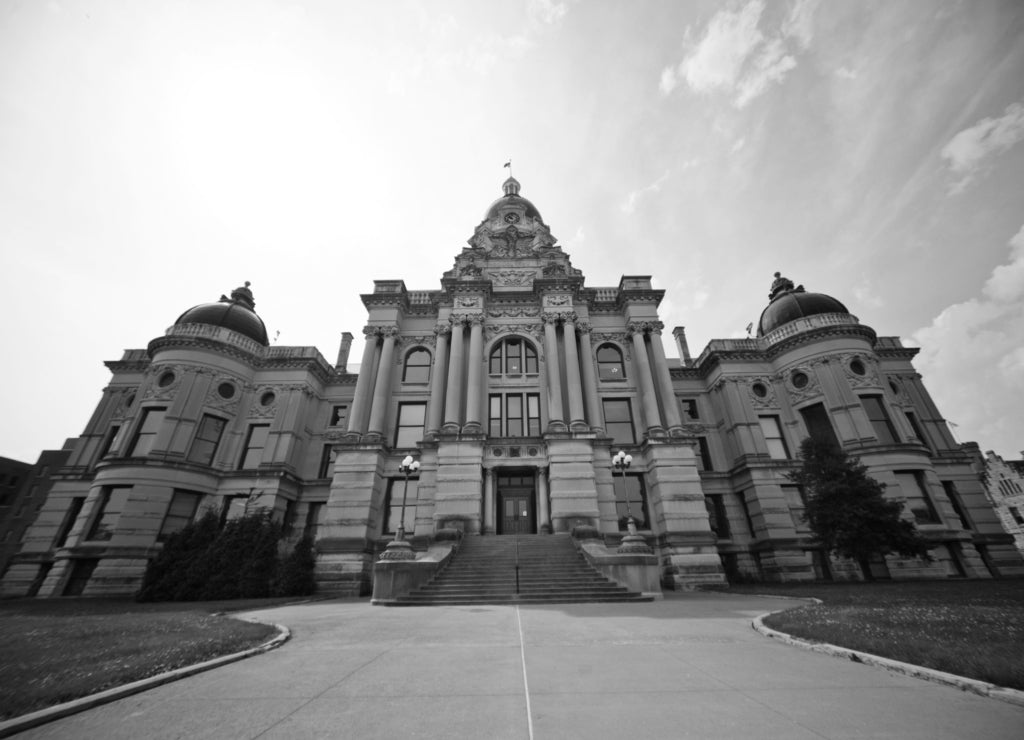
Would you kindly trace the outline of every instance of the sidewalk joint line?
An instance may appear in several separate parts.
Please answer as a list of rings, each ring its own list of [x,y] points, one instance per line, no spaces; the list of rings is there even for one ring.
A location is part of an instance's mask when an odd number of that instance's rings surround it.
[[[528,729],[528,735],[530,740],[534,740],[534,732],[532,722],[532,713],[530,699],[525,654],[525,645],[520,612],[520,608],[517,604],[515,607],[520,644],[521,654],[521,661],[523,677],[526,706]]]

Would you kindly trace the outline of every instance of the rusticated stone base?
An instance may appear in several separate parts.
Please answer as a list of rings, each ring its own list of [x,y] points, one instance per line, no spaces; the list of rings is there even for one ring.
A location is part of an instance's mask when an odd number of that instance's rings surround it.
[[[372,554],[368,552],[321,552],[317,558],[315,572],[317,594],[344,597],[355,597],[368,595],[371,591]]]

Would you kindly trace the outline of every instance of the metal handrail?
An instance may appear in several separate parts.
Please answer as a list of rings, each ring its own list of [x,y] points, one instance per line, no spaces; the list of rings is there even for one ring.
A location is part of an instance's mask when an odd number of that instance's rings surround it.
[[[517,531],[515,537],[515,568],[516,590],[516,595],[520,594],[520,574],[519,551],[519,539],[518,524],[517,527]]]

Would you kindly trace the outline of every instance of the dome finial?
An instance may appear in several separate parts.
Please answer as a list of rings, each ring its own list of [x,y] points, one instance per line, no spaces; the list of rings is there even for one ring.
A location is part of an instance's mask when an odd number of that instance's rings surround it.
[[[786,292],[794,290],[794,285],[793,281],[782,276],[780,272],[776,271],[774,274],[774,280],[770,288],[769,299],[773,300],[779,295]]]
[[[520,183],[515,178],[510,176],[502,185],[505,196],[515,196],[519,195],[520,189]]]
[[[255,304],[252,291],[249,286],[251,285],[250,281],[245,281],[243,286],[235,289],[231,294],[231,300],[236,303],[242,304],[251,310],[254,309]]]

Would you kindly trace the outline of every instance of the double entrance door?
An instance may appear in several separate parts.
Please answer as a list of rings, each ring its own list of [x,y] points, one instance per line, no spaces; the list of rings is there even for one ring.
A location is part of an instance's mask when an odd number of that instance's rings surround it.
[[[498,515],[497,529],[499,534],[536,534],[535,493],[535,477],[532,471],[527,472],[498,473],[496,477],[499,517]]]

